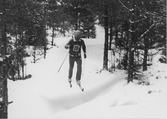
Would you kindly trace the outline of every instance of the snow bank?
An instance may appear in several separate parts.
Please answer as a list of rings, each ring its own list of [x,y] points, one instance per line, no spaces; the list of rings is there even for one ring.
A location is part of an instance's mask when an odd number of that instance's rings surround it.
[[[114,85],[111,90],[106,93],[106,94],[99,97],[93,100],[79,106],[66,111],[63,111],[55,114],[50,117],[55,118],[165,118],[166,116],[166,83],[167,76],[166,73],[166,64],[162,64],[158,62],[157,62],[158,58],[158,54],[153,61],[157,63],[153,65],[153,66],[148,67],[148,71],[144,72],[145,78],[145,80],[149,81],[149,85],[139,85],[136,80],[132,83],[127,84],[125,80],[120,80],[119,83],[115,84]],[[119,79],[125,79],[126,75],[124,72],[121,77],[116,77]],[[117,75],[120,74],[120,70],[117,74]]]
[[[148,80],[149,80],[151,85],[148,86],[144,85],[139,85],[135,83],[131,83],[127,84],[125,80],[120,80],[119,83],[115,84],[114,85],[112,89],[107,93],[91,101],[69,110],[57,113],[51,116],[53,118],[165,118],[166,116],[166,86],[166,78],[159,78],[158,80],[155,78],[149,77],[148,76]],[[156,72],[157,73],[153,72],[150,74],[155,74],[156,78],[156,75],[166,76],[166,73],[159,72],[155,69],[152,66],[152,70],[149,71],[153,71],[153,68]],[[122,78],[126,76],[125,74],[121,76],[123,77],[119,77],[119,79],[124,79]],[[160,70],[164,71],[164,68]]]
[[[164,118],[166,111],[166,78],[167,80],[166,71],[166,64],[162,64],[157,61],[155,56],[153,66],[150,66],[146,72],[142,72],[145,74],[144,80],[148,80],[150,85],[139,85],[136,80],[132,83],[127,84],[127,80],[124,78],[127,77],[126,71],[118,70],[112,74],[106,71],[102,71],[103,49],[103,45],[104,39],[99,35],[97,39],[84,39],[87,46],[87,54],[88,56],[86,60],[83,60],[83,65],[82,84],[85,89],[83,93],[75,83],[75,77],[76,67],[74,68],[73,81],[73,88],[70,87],[67,81],[68,71],[68,59],[66,59],[60,71],[57,72],[68,51],[64,47],[65,43],[70,39],[68,38],[61,38],[54,40],[60,47],[55,47],[47,51],[47,55],[46,59],[41,60],[35,64],[27,64],[27,73],[32,74],[32,78],[26,80],[16,81],[14,82],[10,80],[8,81],[9,93],[9,101],[14,101],[9,106],[8,117],[11,118]],[[100,34],[103,31],[99,31]]]

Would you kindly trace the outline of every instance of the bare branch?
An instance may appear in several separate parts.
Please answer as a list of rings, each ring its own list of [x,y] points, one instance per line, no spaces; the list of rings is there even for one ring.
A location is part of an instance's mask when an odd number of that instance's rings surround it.
[[[133,11],[127,7],[121,0],[118,0],[122,6],[130,12]]]
[[[144,18],[133,22],[138,23],[139,22],[147,19],[147,17]]]
[[[155,23],[153,24],[140,36],[138,40],[141,40],[145,34],[146,35],[156,24]]]

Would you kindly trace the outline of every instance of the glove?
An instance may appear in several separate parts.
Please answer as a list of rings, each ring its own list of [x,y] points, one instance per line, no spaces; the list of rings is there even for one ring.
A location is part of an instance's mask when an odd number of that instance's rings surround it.
[[[65,49],[68,49],[70,47],[67,45],[65,45]]]
[[[84,57],[86,60],[87,56],[86,53],[84,53]]]

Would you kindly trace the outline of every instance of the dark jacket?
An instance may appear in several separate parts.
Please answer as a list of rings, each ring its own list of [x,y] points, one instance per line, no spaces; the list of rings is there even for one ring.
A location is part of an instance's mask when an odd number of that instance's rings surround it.
[[[84,53],[86,54],[86,49],[85,42],[81,39],[75,41],[72,39],[66,44],[65,48],[69,48],[69,52],[70,56],[75,57],[81,57],[81,48],[82,48]]]

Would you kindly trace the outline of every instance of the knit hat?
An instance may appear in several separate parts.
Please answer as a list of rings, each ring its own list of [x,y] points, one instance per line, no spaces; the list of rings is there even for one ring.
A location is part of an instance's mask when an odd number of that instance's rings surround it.
[[[74,31],[73,35],[76,39],[77,40],[81,38],[81,32],[77,30],[78,31]]]

